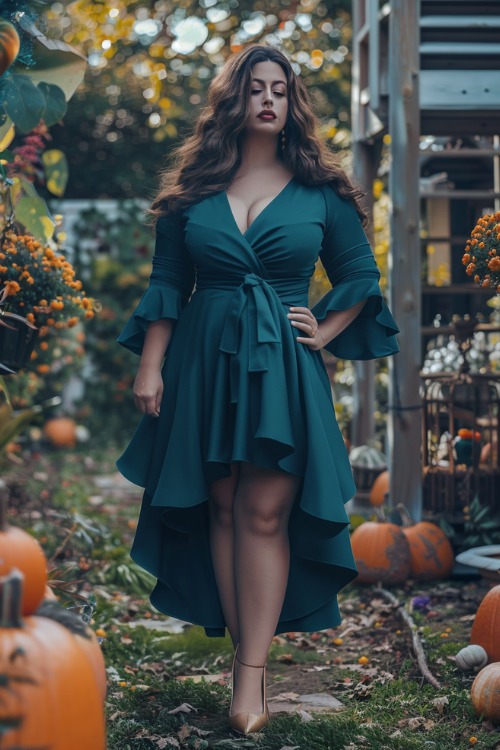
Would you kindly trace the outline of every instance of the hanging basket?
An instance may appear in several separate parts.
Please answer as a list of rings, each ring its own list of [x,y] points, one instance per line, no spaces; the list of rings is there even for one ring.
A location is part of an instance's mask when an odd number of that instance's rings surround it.
[[[39,333],[39,329],[23,317],[14,313],[6,312],[0,306],[0,363],[4,373],[15,372],[24,367],[29,361]]]

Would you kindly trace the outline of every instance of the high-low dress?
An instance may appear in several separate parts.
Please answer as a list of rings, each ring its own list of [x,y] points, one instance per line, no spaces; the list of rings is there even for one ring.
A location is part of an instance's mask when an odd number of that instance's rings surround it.
[[[302,477],[289,520],[290,563],[287,587],[275,633],[322,630],[341,623],[336,594],[357,575],[348,529],[349,520],[344,505],[356,492],[346,447],[335,416],[330,383],[320,351],[295,340],[306,334],[290,324],[289,306],[308,306],[309,283],[319,255],[332,287],[311,310],[319,321],[331,311],[346,309],[366,298],[362,312],[324,348],[341,359],[372,359],[398,353],[398,329],[379,288],[380,272],[353,202],[340,197],[330,185],[306,186],[294,177],[262,210],[243,234],[238,228],[225,191],[217,191],[158,220],[150,283],[116,341],[140,356],[148,322],[166,318],[176,320],[161,369],[164,388],[159,416],[142,415],[126,449],[115,462],[120,474],[144,489],[138,523],[130,553],[133,560],[158,579],[149,601],[161,612],[204,627],[207,636],[225,636],[225,625],[210,553],[208,503],[210,482],[230,475],[230,462],[245,461]]]

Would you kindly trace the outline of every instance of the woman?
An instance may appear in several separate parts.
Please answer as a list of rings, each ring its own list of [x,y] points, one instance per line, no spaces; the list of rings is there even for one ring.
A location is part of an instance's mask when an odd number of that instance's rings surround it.
[[[269,719],[265,693],[265,664],[272,637],[279,632],[320,630],[340,624],[336,593],[358,574],[351,551],[345,502],[356,493],[347,454],[337,423],[321,348],[349,359],[368,359],[397,353],[397,328],[377,285],[380,275],[361,223],[367,219],[357,200],[363,193],[354,187],[320,138],[307,90],[283,53],[268,45],[254,44],[231,56],[208,88],[208,104],[201,112],[191,136],[177,149],[174,167],[163,172],[160,190],[149,210],[156,221],[156,246],[149,286],[117,341],[142,357],[134,386],[134,400],[143,416],[126,450],[116,463],[122,474],[145,489],[131,557],[159,579],[150,600],[159,611],[203,626],[208,636],[223,636],[227,626],[234,648],[230,725],[245,735],[263,727]],[[319,254],[333,287],[312,310],[308,308],[308,286]]]

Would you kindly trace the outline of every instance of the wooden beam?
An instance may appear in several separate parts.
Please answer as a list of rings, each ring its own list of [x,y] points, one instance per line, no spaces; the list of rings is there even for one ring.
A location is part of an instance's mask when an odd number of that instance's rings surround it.
[[[399,337],[401,352],[389,358],[389,406],[388,437],[391,505],[404,501],[416,521],[422,517],[421,416],[419,387],[421,358],[421,301],[419,215],[420,207],[419,184],[419,51],[419,31],[420,1],[391,0],[389,22],[389,131],[391,138],[391,153],[389,187],[392,207],[391,214],[391,248],[389,277],[390,307],[401,331]]]

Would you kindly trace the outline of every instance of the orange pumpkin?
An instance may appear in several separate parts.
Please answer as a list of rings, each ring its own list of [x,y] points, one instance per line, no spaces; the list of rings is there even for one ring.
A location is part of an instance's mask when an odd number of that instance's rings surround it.
[[[2,75],[10,66],[17,56],[20,48],[20,38],[14,25],[4,19],[0,19],[0,75]]]
[[[106,750],[104,708],[92,665],[83,649],[76,644],[72,633],[60,624],[48,618],[32,615],[23,619],[20,615],[23,574],[14,568],[7,576],[0,579],[0,672],[2,679],[0,710],[0,722],[10,747],[49,747],[53,750]]]
[[[76,443],[76,424],[73,419],[65,417],[55,417],[45,421],[42,429],[43,433],[49,442],[55,447],[75,447]]]
[[[408,541],[410,549],[410,576],[418,580],[431,580],[448,577],[453,567],[455,556],[449,539],[440,527],[436,524],[424,521],[414,523],[409,512],[403,504],[397,504],[397,508],[403,517],[403,531]]]
[[[483,668],[477,675],[471,687],[471,700],[477,713],[482,715],[488,719],[495,723],[500,723],[500,662],[495,662]]]
[[[96,635],[92,628],[87,625],[86,622],[69,610],[56,602],[45,599],[35,613],[36,616],[43,616],[51,619],[68,629],[73,635],[75,639],[75,643],[84,651],[93,667],[99,691],[103,702],[105,701],[107,690],[107,682],[106,667],[101,647]]]
[[[473,624],[471,634],[470,643],[479,645],[483,647],[488,655],[489,662],[500,662],[500,585],[496,585],[486,594],[479,606]]]
[[[375,522],[369,521],[363,523],[354,530],[351,535],[351,542],[354,556],[359,574],[357,580],[362,583],[372,583],[381,582],[387,584],[394,584],[403,582],[408,578],[410,571],[410,551],[408,542],[400,526],[380,520]]]
[[[32,614],[44,598],[47,579],[46,558],[42,548],[37,540],[31,535],[19,528],[8,524],[6,518],[7,501],[4,495],[0,492],[0,575],[5,575],[14,567],[19,568],[25,576],[26,583],[23,588],[22,615]]]
[[[369,499],[370,504],[375,507],[379,507],[383,505],[386,499],[386,495],[389,491],[389,470],[384,470],[376,477],[370,490]]]

